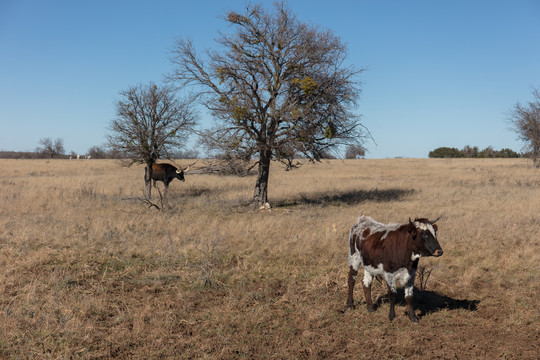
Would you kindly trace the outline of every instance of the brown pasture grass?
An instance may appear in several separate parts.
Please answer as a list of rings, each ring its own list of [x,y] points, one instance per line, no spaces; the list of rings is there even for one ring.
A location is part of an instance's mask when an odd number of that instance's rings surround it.
[[[172,182],[164,211],[158,211],[142,201],[144,170],[140,167],[125,168],[110,160],[0,160],[0,358],[15,359],[99,358],[260,359],[438,358],[443,359],[536,359],[540,351],[540,236],[540,173],[524,160],[482,160],[391,159],[385,160],[331,160],[287,172],[273,163],[269,192],[272,210],[255,210],[245,205],[251,197],[254,178],[219,177],[210,175],[186,175],[186,183]],[[355,289],[356,310],[345,312],[347,285],[347,238],[350,227],[362,212],[384,222],[405,222],[410,217],[442,217],[439,223],[439,240],[446,254],[440,258],[423,258],[419,264],[432,272],[423,292],[418,281],[414,297],[420,324],[410,324],[403,304],[397,307],[397,318],[390,324],[384,284],[374,283],[373,296],[379,309],[368,315],[361,289]]]

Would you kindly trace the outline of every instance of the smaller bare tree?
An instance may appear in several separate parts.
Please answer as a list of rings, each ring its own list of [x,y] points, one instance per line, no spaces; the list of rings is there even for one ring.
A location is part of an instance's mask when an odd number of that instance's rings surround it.
[[[63,143],[63,139],[59,138],[53,141],[51,137],[43,138],[39,141],[40,146],[36,150],[36,152],[40,153],[49,158],[54,158],[64,154],[65,152]]]
[[[108,145],[112,152],[120,152],[126,161],[124,165],[129,166],[135,163],[146,164],[145,180],[146,197],[151,198],[152,166],[158,158],[170,158],[170,152],[183,147],[195,124],[195,114],[189,100],[185,99],[181,100],[177,98],[175,88],[167,86],[158,86],[152,82],[146,85],[139,85],[120,92],[122,97],[116,104],[116,117],[111,123],[108,138]]]
[[[525,148],[529,153],[536,168],[540,167],[540,89],[533,89],[533,93],[534,99],[526,105],[516,104],[512,110],[508,113],[508,118],[512,125],[512,129],[518,134],[519,139],[525,142]]]

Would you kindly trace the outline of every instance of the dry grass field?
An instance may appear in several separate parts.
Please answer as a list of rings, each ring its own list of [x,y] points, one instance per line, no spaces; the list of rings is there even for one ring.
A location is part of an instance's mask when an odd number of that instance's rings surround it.
[[[251,196],[254,179],[189,174],[184,182],[171,182],[167,209],[161,212],[142,203],[143,167],[123,168],[113,160],[0,160],[0,359],[106,359],[110,358],[159,359],[537,359],[540,353],[540,172],[527,160],[496,160],[390,159],[382,160],[325,161],[288,172],[273,163],[269,193],[273,209],[260,211],[244,206]],[[346,311],[348,231],[361,212],[383,222],[405,222],[410,217],[442,217],[438,224],[443,257],[421,259],[419,264],[432,273],[423,291],[418,278],[414,295],[419,324],[409,323],[403,299],[396,308],[396,319],[389,323],[386,286],[375,281],[372,294],[379,308],[368,315],[361,288],[355,290],[356,310]]]

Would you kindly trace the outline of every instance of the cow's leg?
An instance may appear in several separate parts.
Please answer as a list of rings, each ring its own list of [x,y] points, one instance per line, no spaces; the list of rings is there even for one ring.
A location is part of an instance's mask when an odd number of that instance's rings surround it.
[[[416,315],[415,314],[413,306],[413,299],[412,295],[410,296],[406,296],[405,299],[407,303],[408,308],[408,312],[409,318],[411,322],[416,323],[418,322],[418,319]]]
[[[414,287],[415,271],[417,269],[413,269],[411,273],[411,276],[408,281],[405,288],[405,298],[407,305],[409,318],[411,322],[416,323],[418,322],[418,318],[415,314],[413,304],[413,291]]]
[[[353,268],[353,266],[350,266],[349,274],[348,279],[348,291],[347,308],[350,309],[355,309],[353,297],[353,292],[355,284],[357,277],[358,271]]]
[[[372,302],[371,295],[371,287],[373,279],[373,277],[368,271],[364,270],[363,288],[366,301],[367,309],[370,313],[374,311],[374,306]]]
[[[165,197],[168,191],[169,186],[169,182],[164,182],[165,186],[164,187],[164,192],[163,197]]]
[[[392,321],[395,317],[395,306],[396,292],[393,291],[391,287],[391,286],[388,285],[388,295],[390,303],[389,316],[389,321]]]
[[[389,274],[385,274],[385,279],[387,283],[388,291],[388,295],[390,303],[389,316],[389,321],[392,321],[395,317],[395,304],[396,296],[397,292],[394,278],[393,276]]]

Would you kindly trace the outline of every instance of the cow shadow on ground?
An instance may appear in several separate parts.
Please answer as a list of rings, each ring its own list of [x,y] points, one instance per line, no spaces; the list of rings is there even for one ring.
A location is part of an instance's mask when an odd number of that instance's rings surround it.
[[[415,189],[408,189],[392,188],[390,189],[356,190],[336,193],[332,194],[322,193],[317,193],[301,194],[300,197],[292,200],[278,201],[274,204],[274,207],[286,207],[300,205],[321,205],[342,204],[353,205],[365,202],[386,202],[399,201],[415,192]]]
[[[437,312],[443,310],[463,310],[474,311],[478,310],[479,300],[460,299],[456,299],[443,295],[437,293],[433,291],[421,290],[415,287],[413,295],[414,299],[414,308],[417,315],[420,318],[428,314]],[[396,300],[396,305],[406,306],[406,303],[403,289],[398,289]],[[389,301],[387,295],[383,295],[378,297],[374,303],[376,309]]]

